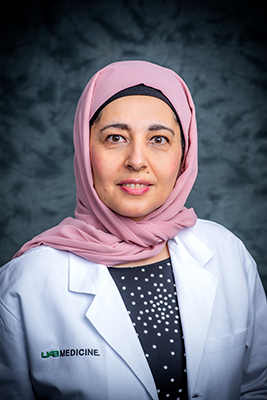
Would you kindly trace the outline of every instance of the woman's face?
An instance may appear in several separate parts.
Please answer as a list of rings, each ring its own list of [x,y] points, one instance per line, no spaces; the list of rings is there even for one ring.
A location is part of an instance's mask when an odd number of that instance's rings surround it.
[[[170,194],[176,181],[180,166],[182,153],[180,129],[172,110],[164,101],[148,96],[129,96],[117,99],[108,104],[101,112],[101,117],[91,126],[90,145],[90,155],[95,189],[102,202],[113,211],[120,215],[136,220],[140,220],[161,206],[166,200]]]

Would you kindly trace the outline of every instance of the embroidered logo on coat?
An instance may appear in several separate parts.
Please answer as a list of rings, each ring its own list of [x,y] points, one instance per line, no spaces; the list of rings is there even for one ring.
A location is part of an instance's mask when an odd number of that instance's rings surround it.
[[[78,356],[100,356],[99,351],[98,349],[92,349],[87,348],[83,349],[63,349],[58,350],[46,351],[46,355],[44,352],[41,352],[41,358],[59,357]]]

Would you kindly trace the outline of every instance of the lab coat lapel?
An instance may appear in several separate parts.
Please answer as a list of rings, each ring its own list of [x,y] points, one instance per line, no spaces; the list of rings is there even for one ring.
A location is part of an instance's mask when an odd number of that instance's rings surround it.
[[[206,270],[205,266],[213,254],[190,230],[186,229],[178,234],[175,239],[168,242],[176,284],[177,293],[185,343],[187,366],[188,383],[190,398],[193,394],[202,355],[204,348],[210,321],[217,287],[217,277]]]
[[[86,261],[71,254],[70,273],[70,290],[83,293],[89,293],[95,295],[85,315],[104,339],[125,361],[143,384],[153,400],[158,399],[155,384],[149,367],[142,348],[120,294],[106,266],[92,263],[88,266],[88,261]]]

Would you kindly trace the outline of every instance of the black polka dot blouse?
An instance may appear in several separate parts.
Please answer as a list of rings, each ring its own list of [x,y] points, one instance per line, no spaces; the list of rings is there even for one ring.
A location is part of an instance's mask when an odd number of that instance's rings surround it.
[[[183,400],[187,399],[187,386],[186,361],[182,329],[179,312],[176,290],[170,258],[163,261],[140,267],[124,268],[108,268],[120,292],[142,346],[145,355],[147,359],[156,385],[159,399],[179,400]]]

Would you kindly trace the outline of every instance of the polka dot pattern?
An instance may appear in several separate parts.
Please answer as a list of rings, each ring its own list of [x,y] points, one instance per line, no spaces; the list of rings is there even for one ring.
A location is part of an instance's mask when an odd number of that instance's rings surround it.
[[[182,329],[179,312],[176,290],[170,258],[160,262],[140,267],[124,268],[109,268],[110,272],[121,294],[143,349],[153,375],[157,389],[159,399],[182,400],[187,399],[187,386],[186,361]]]

